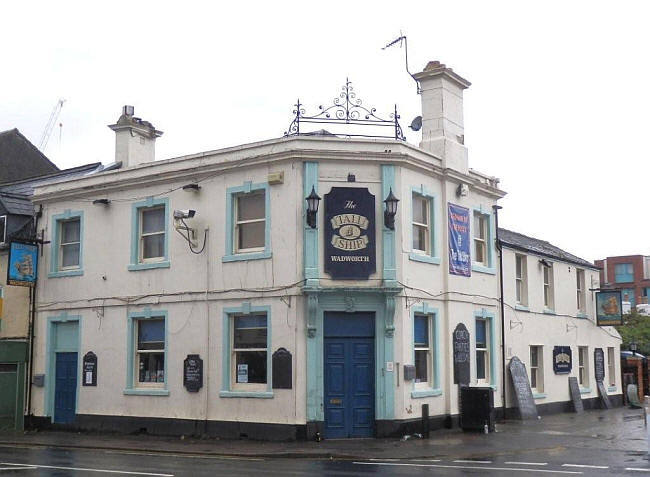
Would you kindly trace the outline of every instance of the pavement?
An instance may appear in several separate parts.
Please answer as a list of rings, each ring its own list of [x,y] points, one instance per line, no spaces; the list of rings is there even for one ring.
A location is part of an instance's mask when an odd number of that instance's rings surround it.
[[[143,435],[127,435],[89,432],[42,431],[27,431],[23,433],[0,433],[0,447],[35,447],[96,450],[175,455],[222,457],[329,459],[394,459],[467,458],[476,459],[515,455],[523,458],[544,452],[549,453],[567,451],[585,454],[628,456],[638,461],[645,460],[648,449],[647,432],[644,425],[644,414],[642,409],[617,408],[609,410],[595,410],[577,414],[564,413],[543,417],[536,421],[520,421],[510,420],[497,424],[495,432],[489,434],[464,432],[458,429],[432,431],[429,439],[412,438],[351,439],[292,442],[265,442],[249,440],[227,440],[214,438],[170,437]]]

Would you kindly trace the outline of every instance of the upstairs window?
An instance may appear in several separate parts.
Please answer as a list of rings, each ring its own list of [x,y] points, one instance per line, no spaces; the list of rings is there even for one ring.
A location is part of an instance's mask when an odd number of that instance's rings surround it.
[[[549,266],[542,265],[543,271],[543,283],[544,307],[549,310],[553,310],[554,306],[553,275],[553,268],[551,263]]]
[[[629,263],[625,263],[621,264],[615,264],[615,283],[621,283],[634,282],[634,269],[633,264]]]
[[[59,270],[65,270],[79,268],[80,262],[80,251],[81,239],[80,220],[78,217],[69,220],[59,221],[58,224],[60,228],[59,257]]]
[[[426,254],[430,254],[430,232],[431,234],[429,219],[430,215],[429,208],[429,202],[424,196],[414,193],[412,197],[413,205],[412,215],[413,217],[412,229],[413,239],[412,247],[414,252]]]
[[[486,267],[488,266],[487,247],[487,239],[488,233],[487,229],[488,221],[484,214],[474,213],[474,263]]]
[[[140,241],[140,245],[139,249],[140,253],[139,261],[143,262],[159,260],[165,257],[165,207],[159,207],[143,208],[139,209],[140,217],[140,229],[139,233]]]
[[[586,313],[585,285],[585,274],[584,270],[576,269],[576,299],[577,309],[579,313]]]
[[[236,195],[235,218],[235,253],[243,253],[263,251],[265,247],[265,231],[266,211],[265,196],[264,191],[258,191],[248,194]]]
[[[527,260],[525,255],[515,254],[515,263],[516,272],[515,276],[516,286],[516,303],[526,307],[528,303],[527,296]]]

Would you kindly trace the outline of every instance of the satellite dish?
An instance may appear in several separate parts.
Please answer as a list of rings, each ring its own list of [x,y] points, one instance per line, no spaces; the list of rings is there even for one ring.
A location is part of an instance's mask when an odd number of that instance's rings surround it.
[[[418,131],[421,129],[422,125],[422,116],[416,116],[409,127],[411,129],[414,131]]]

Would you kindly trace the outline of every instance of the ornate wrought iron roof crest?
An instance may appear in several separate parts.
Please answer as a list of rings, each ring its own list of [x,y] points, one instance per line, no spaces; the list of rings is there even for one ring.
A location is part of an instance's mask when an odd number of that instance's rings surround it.
[[[342,125],[348,125],[356,127],[375,127],[372,131],[368,129],[364,131],[374,132],[378,134],[368,134],[346,133],[340,135],[347,137],[385,138],[405,141],[406,140],[399,122],[400,117],[395,104],[393,112],[389,114],[389,119],[384,119],[376,115],[376,108],[367,108],[362,104],[362,100],[357,98],[350,81],[346,77],[346,81],[338,97],[334,98],[333,104],[327,107],[320,105],[318,114],[307,115],[302,103],[298,99],[292,112],[295,116],[288,129],[284,134],[285,137],[303,135],[338,135],[328,131],[312,132],[301,131],[301,124]],[[380,134],[386,130],[380,128],[392,128],[392,133]]]

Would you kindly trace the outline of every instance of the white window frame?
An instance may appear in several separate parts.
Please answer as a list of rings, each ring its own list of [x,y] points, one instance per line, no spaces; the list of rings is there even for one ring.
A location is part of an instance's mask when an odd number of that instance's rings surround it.
[[[412,252],[427,255],[432,255],[431,246],[431,224],[429,223],[431,220],[431,203],[430,199],[423,195],[416,192],[412,192],[412,232],[413,236],[411,242]],[[424,249],[415,248],[413,243],[415,235],[413,230],[415,227],[424,229]],[[420,202],[423,202],[425,206],[425,210],[424,217],[427,222],[424,223],[416,222],[414,213],[416,203],[420,204]]]
[[[531,388],[534,393],[544,393],[544,379],[543,356],[543,345],[530,345],[529,354],[530,364],[529,366],[530,374],[529,378],[531,383]],[[534,354],[536,359],[536,365],[534,362]]]
[[[522,306],[528,306],[528,291],[527,268],[527,256],[522,254],[515,254],[515,281],[516,303]]]
[[[585,282],[585,270],[581,269],[576,269],[576,301],[577,309],[578,313],[584,314],[586,311],[586,305]]]
[[[551,263],[548,265],[550,266],[542,265],[543,285],[543,298],[544,308],[547,310],[554,310],[554,295],[553,264]]]
[[[486,215],[475,211],[474,214],[474,234],[473,238],[474,252],[473,256],[474,258],[474,264],[483,267],[489,267],[488,247],[489,233],[489,225],[490,221]],[[477,249],[480,244],[482,249],[483,261],[476,260],[477,256]],[[476,219],[477,218],[481,227],[476,227]],[[479,228],[482,233],[483,237],[480,237],[477,229]]]
[[[258,247],[239,248],[239,235],[240,225],[256,223],[264,223],[264,231],[266,227],[266,208],[268,205],[266,202],[266,195],[264,190],[256,190],[246,194],[237,194],[234,196],[233,215],[234,224],[233,253],[237,254],[246,253],[251,253],[264,251],[266,246],[265,242],[266,240],[265,236],[262,237],[262,246]],[[238,218],[239,198],[246,196],[252,197],[259,196],[264,204],[264,209],[265,211],[262,218],[257,219],[239,220]]]
[[[484,318],[476,317],[475,322],[483,321],[485,328],[485,340],[484,347],[479,347],[479,343],[475,340],[475,345],[476,379],[478,384],[483,384],[490,385],[490,321]],[[479,378],[478,359],[478,353],[482,353],[484,356],[483,360],[484,366],[484,378]],[[478,335],[476,332],[476,338]]]
[[[415,322],[418,318],[426,320],[427,326],[427,346],[416,346],[415,339],[415,332],[414,335],[414,341],[413,345],[414,353],[414,365],[417,361],[415,359],[415,353],[418,351],[426,351],[427,379],[424,381],[417,382],[417,379],[414,380],[414,389],[426,389],[434,387],[433,353],[433,331],[432,333],[433,323],[432,316],[429,314],[419,313],[415,313],[413,322],[414,330],[415,328]]]
[[[616,377],[615,354],[615,347],[607,347],[607,355],[608,379],[608,383],[610,387],[616,387]]]
[[[61,271],[76,270],[81,268],[81,249],[82,229],[81,231],[82,224],[81,217],[76,216],[69,219],[59,220],[57,222],[59,242],[57,245],[58,261],[58,270]],[[66,246],[74,245],[79,244],[79,250],[77,260],[77,265],[63,266],[63,247]],[[63,228],[66,223],[79,222],[79,240],[74,242],[64,242]]]
[[[585,389],[589,387],[589,359],[588,346],[578,346],[578,383],[581,388]]]
[[[154,321],[163,321],[164,335],[165,337],[167,332],[166,327],[168,325],[164,316],[152,316],[147,318],[133,318],[133,328],[132,326],[134,348],[133,365],[133,387],[138,388],[161,389],[165,387],[166,379],[166,366],[167,362],[166,343],[164,337],[163,340],[161,349],[143,350],[138,349],[138,333],[141,322]],[[139,380],[140,375],[139,368],[140,356],[146,354],[152,354],[154,353],[163,355],[163,380],[154,382],[143,382]]]
[[[161,204],[157,205],[154,205],[150,207],[138,207],[138,263],[144,264],[160,262],[166,260],[165,245],[167,239],[166,212],[166,204]],[[161,231],[145,233],[143,231],[143,216],[145,212],[151,212],[155,210],[161,210],[163,217],[163,227]],[[145,237],[155,236],[157,235],[162,235],[163,239],[163,250],[162,255],[155,257],[144,258],[144,241]]]
[[[3,215],[1,216],[0,217],[0,221],[2,221],[4,225],[2,229],[3,233],[2,232],[2,236],[0,236],[0,244],[4,244],[6,243],[7,229],[7,215]]]
[[[235,314],[229,316],[230,324],[230,335],[229,339],[230,343],[229,349],[230,357],[230,389],[236,392],[240,391],[251,392],[262,392],[266,391],[269,385],[270,370],[268,369],[269,363],[269,336],[270,332],[269,321],[270,318],[267,312],[254,312],[249,315]],[[265,348],[243,348],[239,349],[234,347],[235,329],[235,319],[246,316],[264,316],[266,319],[266,325],[265,327],[267,336]],[[266,383],[237,383],[237,371],[236,352],[259,352],[263,350],[266,354],[267,368]]]

